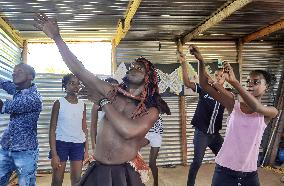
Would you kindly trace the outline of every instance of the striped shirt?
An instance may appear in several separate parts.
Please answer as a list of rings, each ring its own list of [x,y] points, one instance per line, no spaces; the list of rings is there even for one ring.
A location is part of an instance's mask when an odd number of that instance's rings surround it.
[[[149,130],[149,132],[153,132],[161,135],[163,134],[163,125],[162,121],[163,123],[162,118],[160,115],[159,118],[155,123],[153,127]]]
[[[218,133],[219,131],[222,127],[222,122],[223,118],[224,108],[220,103],[216,101],[211,97],[201,88],[199,84],[196,83],[196,92],[199,93],[199,99],[196,110],[191,123],[192,125],[202,132],[211,134]]]

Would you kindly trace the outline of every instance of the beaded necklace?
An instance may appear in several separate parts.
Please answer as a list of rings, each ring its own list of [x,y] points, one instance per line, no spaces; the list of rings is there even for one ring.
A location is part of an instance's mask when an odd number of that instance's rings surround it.
[[[131,98],[135,100],[142,101],[143,99],[143,98],[139,96],[135,96],[125,90],[120,87],[117,87],[118,92],[122,94],[127,97]]]

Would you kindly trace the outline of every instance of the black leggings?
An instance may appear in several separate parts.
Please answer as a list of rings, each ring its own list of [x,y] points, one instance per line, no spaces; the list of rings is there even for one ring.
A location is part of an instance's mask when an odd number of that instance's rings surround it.
[[[217,164],[216,165],[215,170],[212,181],[212,185],[210,186],[260,186],[259,180],[258,176],[257,171],[249,172],[245,172],[235,171],[228,168],[223,167]]]

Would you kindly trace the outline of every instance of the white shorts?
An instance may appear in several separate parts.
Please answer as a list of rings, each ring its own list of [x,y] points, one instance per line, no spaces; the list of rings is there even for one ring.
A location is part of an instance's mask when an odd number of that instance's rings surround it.
[[[162,136],[160,134],[153,132],[148,132],[145,137],[145,138],[149,140],[151,148],[152,147],[161,147],[162,141]]]

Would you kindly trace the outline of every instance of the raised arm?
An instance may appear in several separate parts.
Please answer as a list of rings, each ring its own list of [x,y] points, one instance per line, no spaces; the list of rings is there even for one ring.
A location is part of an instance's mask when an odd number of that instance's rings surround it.
[[[4,109],[4,113],[13,114],[18,114],[32,112],[40,112],[42,109],[42,104],[41,97],[36,93],[31,93],[29,94],[24,94],[12,100],[6,100],[3,104]]]
[[[239,82],[235,77],[233,70],[229,63],[225,63],[224,66],[224,68],[226,72],[226,81],[229,83],[237,90],[244,101],[254,112],[257,112],[263,115],[267,118],[270,119],[274,118],[278,114],[278,110],[274,107],[270,106],[266,106],[264,105],[256,98],[251,94],[244,88],[243,88]]]
[[[13,82],[9,81],[6,81],[2,79],[0,79],[0,88],[4,90],[9,94],[12,95],[16,93],[16,86]]]
[[[199,82],[204,91],[206,92],[217,101],[221,103],[224,107],[226,107],[229,112],[231,112],[234,106],[234,100],[233,96],[230,96],[224,88],[216,83],[210,84],[208,84],[212,81],[205,69],[205,63],[203,58],[199,50],[196,46],[192,45],[190,45],[189,48],[190,53],[195,56],[199,63]],[[214,84],[217,87],[215,88],[214,89]]]
[[[95,89],[100,93],[105,96],[106,96],[109,91],[113,89],[109,84],[104,81],[101,80],[85,68],[83,65],[71,51],[61,37],[58,26],[56,22],[56,21],[49,19],[46,15],[42,14],[36,14],[35,21],[35,27],[36,27],[43,31],[48,37],[54,40],[65,63],[68,67],[71,72],[75,75],[82,81],[84,85],[91,89]]]
[[[182,69],[183,79],[184,84],[187,88],[191,88],[194,91],[196,91],[196,87],[195,83],[190,81],[187,69],[186,63],[186,59],[184,54],[178,51],[177,51],[179,55],[178,58],[179,56],[179,60],[181,64]]]

